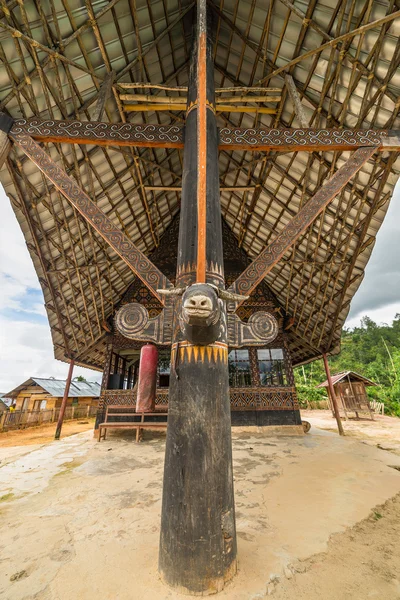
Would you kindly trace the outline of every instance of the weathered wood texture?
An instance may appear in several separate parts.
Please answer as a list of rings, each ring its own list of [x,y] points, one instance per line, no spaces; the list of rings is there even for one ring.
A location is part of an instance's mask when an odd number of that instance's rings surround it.
[[[330,396],[333,406],[334,410],[334,414],[337,422],[338,431],[341,436],[345,435],[342,424],[340,415],[336,396],[335,391],[332,380],[328,360],[325,352],[323,355],[323,360],[329,388]]]
[[[70,386],[72,378],[73,371],[74,365],[74,360],[71,358],[70,362],[68,374],[67,378],[63,397],[60,409],[55,435],[55,441],[60,439],[63,422],[66,408],[68,399]]]
[[[259,283],[271,270],[299,237],[329,203],[372,156],[376,148],[359,148],[351,157],[318,191],[283,229],[279,235],[271,242],[232,284],[228,290],[238,294],[249,295]]]
[[[101,210],[66,172],[58,166],[44,150],[28,135],[10,133],[11,139],[38,167],[63,195],[79,212],[129,266],[132,270],[143,282],[163,305],[165,300],[157,293],[157,289],[173,286],[168,279],[158,269]]]
[[[176,327],[171,359],[172,369],[169,393],[168,423],[164,476],[159,568],[163,580],[179,591],[204,595],[219,591],[236,572],[236,541],[232,465],[231,432],[226,333],[224,339],[207,346],[197,346],[181,338]],[[222,287],[224,283],[221,220],[220,216],[217,133],[214,109],[215,104],[212,55],[212,41],[206,25],[206,0],[198,0],[197,30],[192,50],[185,142],[183,182],[177,268],[177,286],[205,280]]]
[[[400,137],[398,130],[347,129],[279,128],[224,128],[218,130],[219,139],[218,144],[219,150],[247,150],[262,151],[272,150],[285,152],[302,151],[308,152],[334,150],[340,151],[356,149],[360,147],[375,146],[379,151],[391,150],[396,151],[400,150]],[[10,133],[14,135],[23,134],[31,135],[36,141],[81,144],[147,147],[184,148],[184,127],[176,125],[162,125],[144,124],[91,122],[72,120],[42,120],[35,117],[28,119],[19,119],[14,122]]]

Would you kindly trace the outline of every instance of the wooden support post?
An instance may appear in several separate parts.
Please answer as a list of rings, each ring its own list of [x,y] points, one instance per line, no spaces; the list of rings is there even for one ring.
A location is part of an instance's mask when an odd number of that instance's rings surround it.
[[[282,230],[276,237],[241,274],[230,287],[228,291],[245,296],[249,295],[266,276],[290,248],[322,211],[337,195],[350,180],[372,156],[376,149],[369,147],[356,150],[347,162],[327,181]],[[238,307],[242,302],[237,303]]]
[[[331,377],[330,370],[326,353],[323,353],[323,360],[327,378],[328,382],[329,389],[334,410],[335,417],[337,422],[338,431],[340,435],[345,436],[340,416],[339,411],[337,400],[334,388]]]
[[[13,119],[4,113],[0,113],[0,170],[6,160],[8,155],[11,148],[10,138],[9,140],[8,134],[13,124]]]
[[[139,368],[138,388],[136,406],[136,413],[150,412],[154,412],[155,408],[156,387],[157,379],[158,349],[152,344],[146,344],[141,348]]]
[[[197,345],[188,341],[183,331],[175,327],[171,358],[172,369],[170,382],[159,561],[159,569],[162,579],[177,591],[197,595],[206,595],[220,591],[237,571],[232,459],[230,409],[226,331],[217,342],[207,345]],[[211,35],[206,26],[206,0],[197,0],[197,30],[192,48],[183,165],[183,177],[176,287],[182,287],[205,282],[223,288],[224,282],[218,163],[218,135],[216,123]],[[222,309],[225,318],[225,302]]]
[[[55,440],[59,440],[60,438],[67,402],[69,394],[70,385],[72,378],[73,371],[74,365],[74,359],[71,359],[70,362],[68,374],[65,387],[63,399],[61,405],[59,416],[56,429],[55,436]]]

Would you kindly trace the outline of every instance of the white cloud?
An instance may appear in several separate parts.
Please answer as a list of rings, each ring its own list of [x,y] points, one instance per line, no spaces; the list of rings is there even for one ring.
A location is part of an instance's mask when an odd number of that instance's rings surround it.
[[[26,321],[11,321],[0,316],[0,363],[1,367],[0,378],[0,392],[7,392],[32,376],[43,377],[52,377],[66,379],[68,370],[68,364],[54,359],[52,343],[48,324],[37,323]],[[101,373],[76,366],[74,370],[74,376],[83,375],[86,379],[100,381]]]
[[[67,378],[68,364],[54,359],[53,348],[49,326],[41,317],[47,317],[43,302],[40,302],[41,288],[20,227],[8,199],[0,185],[1,234],[0,238],[0,392],[7,392],[32,376]],[[86,379],[100,381],[101,373],[75,366],[74,375],[83,375]],[[18,315],[12,318],[4,316],[10,309]]]
[[[362,312],[358,314],[354,317],[347,319],[345,326],[349,328],[352,328],[360,326],[362,318],[366,316],[370,318],[378,324],[386,324],[391,325],[395,315],[400,313],[400,300],[399,302],[391,304],[375,309]]]

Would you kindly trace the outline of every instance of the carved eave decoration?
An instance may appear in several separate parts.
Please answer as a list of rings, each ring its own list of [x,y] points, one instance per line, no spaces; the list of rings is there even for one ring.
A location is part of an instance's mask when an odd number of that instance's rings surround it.
[[[215,78],[218,88],[237,88],[220,95],[216,105],[220,136],[219,160],[222,214],[244,252],[253,260],[350,156],[353,142],[341,130],[383,132],[366,145],[384,144],[312,223],[267,275],[266,282],[285,313],[287,342],[295,365],[339,349],[341,331],[353,297],[360,284],[380,226],[384,218],[400,168],[397,151],[387,151],[393,130],[399,129],[400,89],[400,10],[395,1],[372,3],[367,0],[299,3],[225,0],[222,14],[217,3],[210,2],[216,21]],[[107,123],[106,132],[116,132],[113,144],[64,143],[60,137],[40,145],[67,172],[106,215],[147,257],[155,250],[179,209],[182,166],[182,131],[187,80],[193,2],[157,0],[132,3],[125,0],[38,3],[6,1],[0,7],[0,110],[22,124],[27,120]],[[44,295],[56,359],[65,360],[74,354],[77,363],[99,369],[103,367],[107,328],[125,292],[136,278],[127,264],[63,197],[15,144],[0,172],[0,178],[23,231]],[[321,149],[318,139],[312,152],[259,150],[252,130],[268,129],[263,140],[272,139],[270,130],[301,128],[309,145],[316,130],[333,129],[347,150]],[[149,138],[160,124],[170,142],[169,147],[122,146],[123,123],[140,138]],[[238,149],[227,140],[232,129],[254,149]],[[265,87],[272,91],[265,103],[257,100]],[[127,87],[141,82],[161,87]],[[295,148],[301,147],[301,135],[297,133]],[[302,107],[296,106],[293,86]],[[89,126],[101,136],[101,127]],[[238,102],[227,103],[232,95]]]

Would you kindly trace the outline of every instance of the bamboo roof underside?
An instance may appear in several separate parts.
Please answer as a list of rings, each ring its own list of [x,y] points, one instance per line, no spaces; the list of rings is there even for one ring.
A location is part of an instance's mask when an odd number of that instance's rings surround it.
[[[215,79],[216,87],[267,87],[282,90],[278,102],[262,105],[275,108],[275,114],[225,112],[217,114],[220,127],[302,127],[285,85],[285,75],[292,75],[310,128],[356,128],[397,129],[400,104],[400,23],[398,2],[383,0],[295,0],[215,0],[209,3],[216,20]],[[144,81],[171,87],[187,85],[191,29],[196,3],[181,0],[37,0],[2,0],[0,4],[0,109],[15,118],[30,118],[95,120],[99,91],[111,70],[115,73],[111,94],[101,120],[111,122],[184,123],[183,111],[126,112],[120,94],[186,95],[182,92],[122,88],[121,84]],[[14,147],[0,176],[24,234],[44,295],[56,359],[65,360],[73,354],[79,364],[102,369],[106,334],[103,326],[135,277],[128,267],[71,206],[28,159]],[[325,351],[334,352],[339,349],[341,329],[361,280],[400,171],[398,152],[377,152],[305,232],[266,277],[267,284],[295,324],[287,331],[294,364],[310,361]],[[104,147],[47,143],[43,147],[83,187],[88,194],[146,255],[154,250],[179,209],[180,191],[172,189],[181,186],[183,152],[177,149]],[[221,150],[219,162],[221,188],[240,188],[221,191],[222,215],[251,259],[261,251],[351,154],[347,152],[254,152]],[[351,31],[393,14],[383,24],[367,27],[354,36]],[[250,106],[253,92],[240,92]]]

